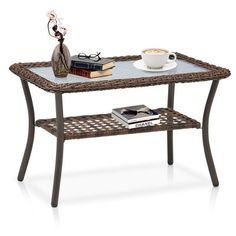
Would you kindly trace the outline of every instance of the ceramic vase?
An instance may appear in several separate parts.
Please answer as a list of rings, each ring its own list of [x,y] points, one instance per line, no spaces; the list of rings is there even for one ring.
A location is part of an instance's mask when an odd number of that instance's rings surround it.
[[[52,66],[55,77],[67,77],[68,74],[70,70],[71,62],[71,58],[70,53],[68,48],[63,42],[63,40],[61,40],[57,46],[55,48],[53,52],[51,60],[52,64]]]

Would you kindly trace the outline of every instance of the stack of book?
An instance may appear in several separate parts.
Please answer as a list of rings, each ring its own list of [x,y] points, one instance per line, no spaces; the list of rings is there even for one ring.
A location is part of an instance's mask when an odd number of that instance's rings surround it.
[[[112,117],[127,128],[131,129],[136,128],[144,127],[148,126],[152,126],[160,123],[160,116],[156,111],[152,110],[146,106],[144,105],[136,105],[138,106],[133,106],[118,108],[113,109],[112,112]]]
[[[115,64],[114,60],[105,58],[102,58],[98,61],[94,61],[90,59],[84,58],[80,58],[76,55],[71,57],[71,64],[70,73],[73,74],[89,78],[95,78],[99,77],[112,75],[112,69],[115,65]]]

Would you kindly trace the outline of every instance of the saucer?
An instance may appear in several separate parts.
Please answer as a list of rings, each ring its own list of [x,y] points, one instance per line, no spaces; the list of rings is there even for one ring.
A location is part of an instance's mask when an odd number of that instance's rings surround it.
[[[162,68],[150,68],[145,65],[142,59],[141,59],[139,60],[138,60],[133,63],[134,67],[136,67],[136,68],[144,71],[153,72],[160,72],[167,71],[173,69],[177,66],[177,63],[175,62],[165,64]]]

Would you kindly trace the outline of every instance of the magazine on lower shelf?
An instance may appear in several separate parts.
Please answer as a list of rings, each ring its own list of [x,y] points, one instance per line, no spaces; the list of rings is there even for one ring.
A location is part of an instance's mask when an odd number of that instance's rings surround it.
[[[136,105],[134,106],[130,106],[126,107],[116,108],[112,110],[112,113],[121,119],[125,122],[129,124],[137,122],[152,120],[160,118],[159,117],[159,113],[154,110],[151,109],[144,105]]]
[[[119,117],[114,114],[112,114],[112,117],[118,122],[123,125],[127,128],[129,129],[138,128],[150,126],[152,126],[156,125],[160,123],[160,120],[158,119],[149,120],[137,122],[132,123],[128,123],[123,120]]]

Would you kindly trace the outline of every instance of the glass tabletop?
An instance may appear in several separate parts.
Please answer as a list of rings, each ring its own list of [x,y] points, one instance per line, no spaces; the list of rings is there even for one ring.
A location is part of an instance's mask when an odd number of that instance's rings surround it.
[[[133,65],[136,60],[126,61],[119,61],[115,62],[115,66],[113,69],[113,75],[109,76],[94,78],[93,79],[75,75],[70,74],[65,78],[58,78],[54,76],[53,71],[51,67],[34,67],[30,68],[30,71],[44,78],[49,81],[57,84],[74,83],[86,83],[94,81],[103,81],[121,79],[139,78],[156,76],[173,75],[190,73],[199,72],[207,72],[208,69],[186,61],[185,60],[177,59],[177,66],[173,69],[167,71],[159,72],[150,72],[138,69]]]

